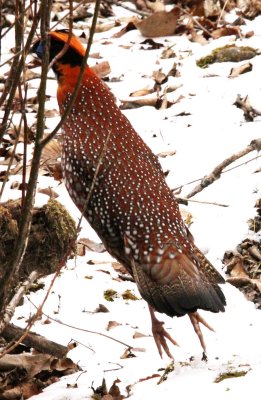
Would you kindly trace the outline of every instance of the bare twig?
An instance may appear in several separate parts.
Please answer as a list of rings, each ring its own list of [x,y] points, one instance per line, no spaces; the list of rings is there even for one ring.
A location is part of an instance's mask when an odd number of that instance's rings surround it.
[[[9,116],[11,111],[16,91],[24,65],[24,60],[30,49],[37,28],[41,13],[42,6],[43,2],[40,6],[38,12],[36,12],[37,6],[37,0],[35,0],[35,11],[31,27],[24,49],[18,51],[16,55],[17,57],[14,57],[11,69],[8,78],[6,82],[5,88],[0,99],[0,107],[4,103],[8,94],[8,98],[6,102],[4,115],[0,127],[0,143],[7,129]],[[23,54],[22,55],[18,61],[19,54]]]
[[[151,15],[151,13],[144,11],[138,10],[128,6],[119,1],[112,1],[110,0],[109,3],[114,4],[127,10],[131,12],[135,13],[144,17],[145,15],[145,17]]]
[[[133,346],[131,346],[126,343],[112,337],[106,334],[104,334],[100,332],[90,330],[73,326],[57,319],[53,318],[47,314],[46,315],[43,311],[42,314],[46,316],[49,319],[59,324],[76,330],[101,336],[114,341],[121,344],[126,347],[132,350]],[[32,305],[38,309],[38,307],[29,299]]]
[[[184,198],[178,197],[176,197],[176,199],[180,205],[181,204],[188,205],[188,202],[193,202],[203,204],[213,205],[223,207],[229,207],[229,205],[215,202],[206,201],[202,201],[191,199]]]
[[[30,287],[34,281],[38,278],[40,274],[36,271],[32,271],[28,279],[25,281],[23,283],[13,297],[8,305],[5,310],[5,313],[3,317],[3,323],[8,324],[14,314],[15,310],[16,307],[25,293]]]
[[[4,313],[4,309],[8,301],[8,293],[13,279],[19,270],[26,248],[28,240],[31,222],[31,212],[34,202],[41,152],[41,147],[39,144],[42,138],[44,129],[45,92],[49,59],[49,51],[48,46],[45,44],[45,50],[42,61],[42,69],[40,86],[38,94],[38,100],[39,104],[38,113],[35,145],[29,181],[26,195],[19,225],[18,237],[17,238],[14,245],[14,251],[9,264],[2,278],[0,286],[0,315]],[[46,37],[46,44],[48,35],[52,0],[42,0],[41,4],[42,8],[41,18],[41,29],[42,37]],[[16,82],[16,88],[24,65],[21,61],[20,66],[20,72]],[[33,27],[31,30],[25,47],[28,46],[32,37]],[[4,327],[4,322],[1,317],[0,324],[0,333]],[[2,127],[4,134],[5,128],[6,120]],[[10,101],[11,92],[8,100]],[[15,88],[13,85],[11,91]]]
[[[261,139],[257,139],[252,141],[251,142],[246,148],[239,152],[234,154],[226,159],[221,163],[215,167],[213,171],[208,175],[203,178],[202,179],[199,185],[198,185],[185,197],[188,199],[192,197],[198,193],[218,179],[219,179],[225,168],[232,163],[238,159],[255,150],[260,152],[261,148]]]

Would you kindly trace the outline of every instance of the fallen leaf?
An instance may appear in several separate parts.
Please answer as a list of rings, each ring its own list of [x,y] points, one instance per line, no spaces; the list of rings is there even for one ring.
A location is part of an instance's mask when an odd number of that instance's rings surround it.
[[[136,357],[132,352],[130,348],[127,348],[124,352],[120,358],[123,359],[133,358]]]
[[[113,300],[118,297],[118,293],[115,290],[111,289],[107,289],[106,292],[105,290],[103,295],[105,299],[106,300],[111,302],[115,301]]]
[[[105,77],[111,73],[111,70],[110,65],[108,61],[105,61],[98,63],[90,68],[101,78],[103,78]]]
[[[123,325],[115,321],[109,321],[107,326],[106,329],[107,331],[111,331],[110,330],[117,327],[118,326],[119,326]]]
[[[110,389],[109,390],[109,395],[111,395],[113,400],[121,400],[126,398],[126,397],[122,395],[118,386],[117,383],[118,383],[122,382],[118,379],[116,379],[113,383]]]
[[[162,45],[164,44],[156,42],[152,39],[146,39],[142,42],[140,43],[143,45],[147,45],[147,46],[145,49],[142,45],[141,48],[141,49],[146,50],[154,50],[159,49],[164,46]]]
[[[153,93],[154,91],[154,89],[149,89],[143,88],[145,89],[141,89],[131,93],[129,96],[132,97],[138,97],[142,96],[140,97]]]
[[[111,264],[114,270],[118,273],[124,274],[128,274],[128,273],[126,269],[121,263],[117,262],[112,262],[112,264]]]
[[[99,304],[99,305],[95,310],[96,313],[105,313],[109,312],[108,308],[102,304]]]
[[[175,7],[169,12],[164,11],[156,12],[140,21],[135,23],[137,28],[143,36],[148,37],[154,37],[169,36],[174,34],[177,24],[177,20],[180,14],[180,9]]]
[[[164,1],[162,0],[146,0],[145,2],[148,9],[150,9],[153,13],[158,12],[166,10],[165,9]]]
[[[225,26],[214,30],[211,34],[214,39],[217,39],[224,36],[236,35],[238,38],[240,35],[240,28],[236,26]]]
[[[122,295],[122,298],[125,300],[131,300],[135,301],[140,299],[132,293],[131,290],[127,289]]]
[[[158,385],[162,383],[168,379],[169,374],[175,371],[174,362],[173,360],[164,370],[163,374],[162,375],[157,383]]]
[[[172,156],[176,154],[176,151],[174,150],[172,151],[167,151],[156,154],[157,156],[157,157],[161,158],[165,158],[169,156]]]
[[[173,46],[168,47],[162,51],[160,58],[163,59],[175,58],[176,57],[176,53],[174,52],[172,48],[175,45],[171,45]]]
[[[137,331],[135,331],[135,333],[133,335],[133,339],[144,338],[142,337],[146,337],[148,336],[144,334]]]
[[[138,29],[136,28],[136,24],[139,20],[138,17],[135,16],[131,18],[131,19],[124,28],[123,28],[118,32],[113,35],[113,38],[119,38],[121,37],[128,32],[132,30]]]
[[[233,78],[237,77],[242,74],[249,72],[251,72],[253,67],[251,63],[248,63],[241,65],[238,67],[232,68],[230,74],[229,73],[229,78]]]
[[[153,77],[156,83],[160,85],[166,82],[167,80],[167,75],[160,70],[156,70],[158,71],[153,71],[152,77]]]
[[[106,251],[104,245],[101,243],[97,243],[87,238],[80,238],[78,241],[78,243],[84,245],[89,251],[93,251],[98,253],[102,253]]]
[[[56,198],[60,196],[50,187],[47,187],[49,188],[38,189],[38,193],[44,194],[49,196],[51,198]]]
[[[219,374],[217,377],[214,381],[214,383],[219,383],[226,379],[236,378],[244,376],[250,371],[240,370],[230,370]]]

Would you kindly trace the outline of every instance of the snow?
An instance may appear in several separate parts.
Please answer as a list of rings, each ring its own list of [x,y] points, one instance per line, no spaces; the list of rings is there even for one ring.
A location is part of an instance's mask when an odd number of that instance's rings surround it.
[[[150,317],[144,300],[125,301],[120,296],[128,288],[140,298],[136,285],[130,282],[120,282],[116,280],[117,274],[111,266],[112,258],[106,253],[90,252],[83,256],[69,261],[55,282],[43,310],[44,314],[41,320],[35,323],[34,331],[66,346],[71,340],[79,344],[67,355],[82,368],[81,372],[63,378],[31,399],[44,400],[69,400],[90,399],[93,392],[91,387],[100,386],[104,377],[109,388],[118,377],[121,393],[126,396],[126,385],[132,385],[130,398],[137,400],[148,399],[152,400],[175,397],[208,399],[243,400],[256,396],[261,374],[261,354],[260,345],[261,323],[260,312],[235,288],[229,284],[222,286],[227,300],[226,312],[221,314],[201,313],[215,330],[213,333],[202,327],[208,351],[208,363],[201,361],[202,354],[199,342],[187,317],[171,319],[163,315],[159,316],[180,347],[169,346],[175,358],[175,369],[162,384],[157,384],[159,377],[142,380],[154,374],[162,374],[161,368],[165,368],[171,361],[165,356],[161,361],[151,335]],[[260,136],[260,117],[256,117],[254,122],[245,122],[242,111],[233,104],[238,93],[244,97],[249,94],[251,105],[260,109],[261,92],[260,73],[261,55],[250,60],[254,70],[233,79],[228,78],[231,68],[239,65],[232,63],[214,64],[203,70],[196,66],[195,61],[215,48],[232,43],[260,48],[261,30],[261,18],[257,17],[243,28],[245,32],[253,30],[256,34],[248,39],[241,40],[229,37],[213,40],[204,46],[190,42],[186,36],[154,39],[166,46],[175,44],[174,49],[178,58],[166,60],[160,58],[162,50],[142,50],[140,43],[145,39],[136,31],[131,31],[117,39],[112,37],[119,27],[95,35],[92,53],[98,52],[111,66],[111,77],[121,77],[120,82],[108,84],[118,99],[124,100],[135,90],[153,86],[152,72],[161,68],[167,73],[176,61],[181,77],[172,79],[172,83],[181,86],[169,95],[169,99],[183,98],[167,110],[156,110],[153,106],[123,111],[146,143],[156,152],[176,150],[176,155],[161,160],[164,170],[171,170],[167,180],[171,188],[183,187],[180,196],[185,197],[198,182],[188,183],[209,174],[213,168],[226,158],[246,147],[253,140]],[[225,251],[233,248],[249,234],[247,220],[255,215],[254,203],[260,196],[260,174],[253,172],[260,167],[260,158],[246,162],[258,156],[257,152],[252,152],[234,164],[246,163],[224,174],[221,178],[192,199],[225,204],[229,207],[190,202],[186,210],[192,214],[193,220],[191,231],[198,245],[218,270],[222,273],[222,259]],[[53,276],[44,279],[45,288],[25,298],[24,304],[18,308],[12,321],[23,328],[37,305],[42,302]],[[39,188],[52,187],[59,195],[58,200],[65,205],[77,222],[80,215],[63,186],[49,178],[39,177]],[[127,346],[103,336],[84,330],[89,330],[102,333],[134,347],[133,358],[121,359]],[[242,370],[248,373],[244,376],[224,380],[219,383],[213,382],[222,373]],[[83,221],[80,236],[100,241],[87,223]],[[102,295],[106,289],[115,289],[119,295],[113,302],[106,301]],[[48,85],[48,93],[53,96],[49,103],[51,110],[55,107],[55,85],[52,79]],[[109,309],[109,313],[94,313],[99,304],[103,304]],[[109,321],[117,321],[120,325],[109,331],[105,330]],[[46,124],[49,129],[57,123],[57,118],[48,118]],[[72,327],[52,321],[46,325],[47,315]],[[37,204],[41,204],[48,197],[37,194]],[[143,333],[145,337],[133,339],[135,331]],[[191,113],[186,116],[177,116],[182,112]],[[66,387],[76,383],[76,388]],[[95,261],[93,265],[88,264],[89,260]],[[14,196],[11,189],[7,194]]]

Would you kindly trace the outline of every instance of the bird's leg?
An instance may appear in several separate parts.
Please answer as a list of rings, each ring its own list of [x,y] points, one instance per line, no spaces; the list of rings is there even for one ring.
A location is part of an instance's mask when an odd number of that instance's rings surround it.
[[[199,324],[201,323],[202,325],[206,326],[209,330],[214,331],[214,329],[202,318],[198,312],[194,312],[189,314],[189,317],[195,331],[199,339],[201,345],[203,349],[203,353],[202,358],[203,361],[207,361],[206,348],[206,347],[201,329]]]
[[[167,344],[166,339],[168,339],[172,344],[177,345],[179,344],[169,335],[169,333],[163,328],[164,322],[160,321],[156,318],[154,309],[149,305],[149,309],[151,317],[152,325],[152,331],[155,342],[159,353],[161,358],[163,354],[162,349],[163,349],[168,356],[172,359],[174,359],[171,353]]]

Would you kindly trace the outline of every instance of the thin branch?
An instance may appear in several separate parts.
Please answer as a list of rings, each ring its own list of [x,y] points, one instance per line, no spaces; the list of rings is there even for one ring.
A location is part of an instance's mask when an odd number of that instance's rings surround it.
[[[54,30],[56,27],[57,26],[61,24],[61,22],[69,16],[70,19],[71,11],[70,9],[69,12],[68,12],[61,18],[52,26],[51,25],[51,30]],[[76,4],[72,9],[72,15],[74,11],[75,11],[81,6],[86,3],[89,3],[89,0],[82,0]]]
[[[19,270],[26,248],[28,240],[31,222],[31,213],[34,202],[41,152],[40,140],[42,139],[44,128],[45,94],[47,76],[49,59],[49,50],[46,44],[42,62],[42,69],[40,86],[38,94],[38,103],[39,101],[35,147],[32,162],[30,176],[26,195],[19,225],[18,237],[17,238],[14,245],[14,251],[9,264],[2,278],[0,286],[0,315],[3,315],[6,304],[8,300],[8,293],[13,279]],[[48,36],[49,25],[52,0],[42,0],[41,4],[42,8],[41,18],[41,32],[43,37]],[[0,320],[0,333],[4,328],[4,322],[2,318]],[[20,74],[21,74],[23,67],[23,63],[20,63]],[[26,46],[29,46],[30,41],[28,38]],[[33,27],[28,35],[32,35]],[[16,79],[18,84],[20,76]]]
[[[110,4],[113,4],[119,7],[121,7],[131,12],[135,13],[144,17],[151,15],[152,14],[148,12],[135,9],[124,4],[122,2],[110,0],[109,1],[107,0]]]
[[[261,139],[257,139],[252,141],[251,142],[246,148],[239,152],[234,154],[226,159],[221,163],[217,165],[211,173],[203,178],[202,179],[199,185],[198,185],[185,197],[188,199],[200,192],[218,179],[219,179],[221,175],[224,171],[223,170],[229,165],[238,159],[255,150],[260,152],[261,148]]]
[[[5,310],[5,313],[3,317],[4,324],[8,324],[13,316],[15,311],[15,309],[18,304],[25,293],[31,286],[34,281],[38,278],[40,274],[36,271],[32,271],[27,280],[22,283],[22,284],[9,303]]]
[[[203,201],[192,199],[183,198],[179,197],[176,197],[176,199],[179,204],[188,205],[188,202],[192,202],[196,203],[203,204],[213,205],[221,207],[229,207],[229,205],[220,203],[207,201]]]
[[[23,53],[18,63],[17,62],[18,58],[14,58],[11,68],[9,76],[6,83],[5,88],[0,99],[0,107],[4,103],[8,94],[10,94],[6,102],[4,115],[0,127],[0,143],[5,133],[7,128],[9,116],[11,111],[16,92],[20,79],[21,74],[24,67],[24,62],[25,58],[29,51],[40,19],[40,15],[42,7],[43,1],[39,8],[38,12],[35,12],[32,23],[30,31],[28,35],[26,43],[24,47],[21,51],[17,53],[17,55]],[[35,9],[37,6],[37,0],[35,0]]]
[[[49,319],[63,326],[66,326],[75,330],[93,334],[101,336],[114,341],[121,344],[126,347],[132,350],[133,346],[131,346],[126,343],[112,337],[106,334],[104,334],[100,332],[89,330],[84,328],[76,327],[67,323],[64,322],[57,319],[53,318],[47,314],[46,315],[43,311],[42,314],[46,316]],[[39,308],[28,298],[28,299],[33,306],[37,309]]]
[[[16,149],[18,144],[19,138],[19,134],[22,124],[22,114],[19,123],[18,130],[15,126],[14,129],[14,130],[16,134],[15,142],[13,148],[13,150],[10,157],[6,171],[2,184],[0,191],[0,202],[7,182],[9,178],[10,172],[10,171],[12,167],[16,152]]]

